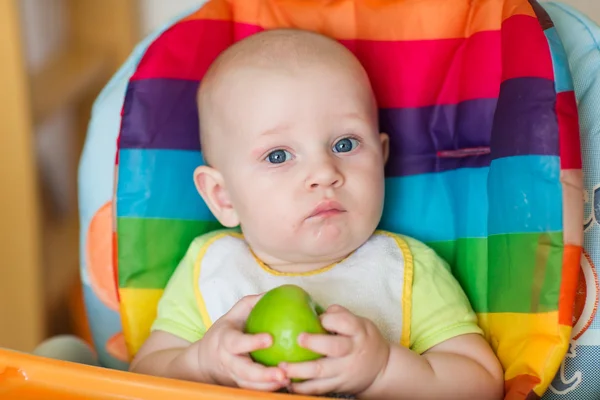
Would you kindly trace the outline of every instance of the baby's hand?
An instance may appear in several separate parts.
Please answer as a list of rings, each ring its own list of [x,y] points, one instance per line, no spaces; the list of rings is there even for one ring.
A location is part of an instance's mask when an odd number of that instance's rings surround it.
[[[328,331],[338,335],[301,334],[299,338],[300,345],[315,352],[327,356],[315,361],[280,365],[290,379],[303,379],[307,381],[290,384],[293,392],[313,395],[333,393],[358,394],[369,388],[386,367],[390,352],[390,346],[373,323],[367,319],[356,316],[343,307],[335,305],[330,307],[321,317],[323,327]]]
[[[265,391],[274,391],[286,386],[290,383],[282,369],[275,367],[268,368],[252,361],[248,353],[259,349],[271,347],[273,338],[268,334],[261,334],[251,335],[243,333],[244,324],[251,310],[261,296],[249,296],[240,300],[230,311],[215,322],[206,333],[199,343],[198,352],[199,363],[201,371],[209,377],[211,381],[221,385],[242,387],[241,388]]]

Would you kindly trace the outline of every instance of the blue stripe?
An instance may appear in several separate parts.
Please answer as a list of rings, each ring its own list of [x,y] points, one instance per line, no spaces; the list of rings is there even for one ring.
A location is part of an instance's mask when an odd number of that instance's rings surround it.
[[[555,28],[553,27],[544,31],[545,34],[550,47],[553,65],[555,80],[555,86],[558,93],[569,91],[573,91],[574,89],[572,78],[567,56],[561,40]]]
[[[384,215],[380,227],[412,236],[424,241],[444,241],[508,233],[531,233],[549,231],[558,231],[562,229],[562,191],[559,179],[560,168],[558,156],[519,156],[494,160],[490,167],[458,169],[444,172],[387,178]],[[215,220],[196,190],[192,178],[194,169],[203,162],[200,152],[173,150],[151,150],[129,149],[120,151],[117,197],[117,213],[118,217],[163,218],[193,220]]]
[[[117,191],[117,216],[122,217],[155,218],[162,218],[211,221],[216,220],[196,190],[193,180],[193,172],[198,166],[203,164],[201,153],[197,151],[169,150],[151,150],[129,149],[119,151],[119,173]]]
[[[434,174],[427,174],[387,179],[384,214],[380,228],[406,234],[427,242],[455,240],[461,238],[485,237],[489,235],[511,233],[531,233],[562,230],[562,191],[559,179],[559,156],[518,156],[494,160],[490,167],[461,169]]]
[[[488,178],[489,208],[489,234],[546,232],[562,230],[562,186],[560,180],[560,158],[556,156],[519,156],[500,159],[492,161]]]
[[[380,225],[382,229],[405,234],[426,242],[454,240],[461,237],[487,237],[487,223],[486,219],[488,206],[486,188],[486,181],[489,167],[481,168],[467,168],[438,173],[424,174],[402,177],[392,177],[387,179],[384,214]]]

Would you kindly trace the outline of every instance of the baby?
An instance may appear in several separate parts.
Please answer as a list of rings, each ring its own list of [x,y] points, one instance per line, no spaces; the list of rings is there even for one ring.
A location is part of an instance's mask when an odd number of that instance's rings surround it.
[[[290,29],[265,31],[234,44],[217,58],[206,74],[198,93],[202,148],[206,165],[198,167],[194,175],[197,189],[215,217],[228,229],[196,237],[165,289],[151,333],[131,364],[131,371],[155,375],[265,391],[287,390],[297,393],[316,395],[338,393],[378,399],[500,399],[503,394],[503,370],[483,336],[469,302],[442,259],[424,244],[404,236],[376,230],[382,214],[384,195],[384,165],[388,156],[388,135],[378,132],[378,111],[369,80],[359,61],[342,44],[317,34]],[[244,322],[262,292],[287,283],[299,285],[327,310],[321,317],[323,327],[334,335],[300,334],[298,344],[326,356],[316,361],[266,367],[253,362],[247,353],[272,345],[270,334],[243,334]]]

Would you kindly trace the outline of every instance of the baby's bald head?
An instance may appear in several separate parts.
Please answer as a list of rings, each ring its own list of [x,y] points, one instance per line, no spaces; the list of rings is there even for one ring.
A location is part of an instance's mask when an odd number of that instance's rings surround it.
[[[238,95],[229,83],[235,75],[245,71],[254,70],[272,73],[291,72],[300,72],[314,68],[326,68],[338,74],[349,74],[354,84],[362,87],[361,93],[368,97],[373,118],[376,118],[376,105],[367,75],[360,63],[351,52],[338,42],[319,34],[295,29],[276,29],[258,33],[234,44],[220,54],[210,67],[202,80],[197,97],[200,125],[202,150],[206,162],[218,168],[219,160],[217,149],[228,132],[222,123],[228,118],[237,118],[228,112],[228,100]]]

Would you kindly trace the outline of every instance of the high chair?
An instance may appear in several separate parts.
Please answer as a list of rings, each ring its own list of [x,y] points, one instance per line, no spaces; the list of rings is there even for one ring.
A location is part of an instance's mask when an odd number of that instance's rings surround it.
[[[345,0],[333,2],[297,0],[208,0],[143,40],[96,101],[80,166],[81,248],[85,256],[81,267],[86,308],[98,358],[105,369],[10,352],[0,352],[0,398],[176,398],[180,399],[283,398],[288,395],[253,392],[133,374],[123,371],[148,335],[158,301],[169,278],[193,238],[220,227],[194,188],[191,172],[202,163],[195,98],[196,89],[211,61],[231,43],[267,28],[293,27],[316,31],[339,40],[357,55],[369,74],[379,103],[381,130],[390,134],[391,152],[386,171],[386,200],[380,228],[406,234],[427,243],[448,261],[478,314],[479,322],[505,370],[506,399],[593,399],[600,390],[600,369],[589,361],[600,352],[600,331],[596,325],[598,244],[594,243],[600,219],[600,189],[600,123],[598,118],[600,51],[600,27],[563,4],[520,0]]]

